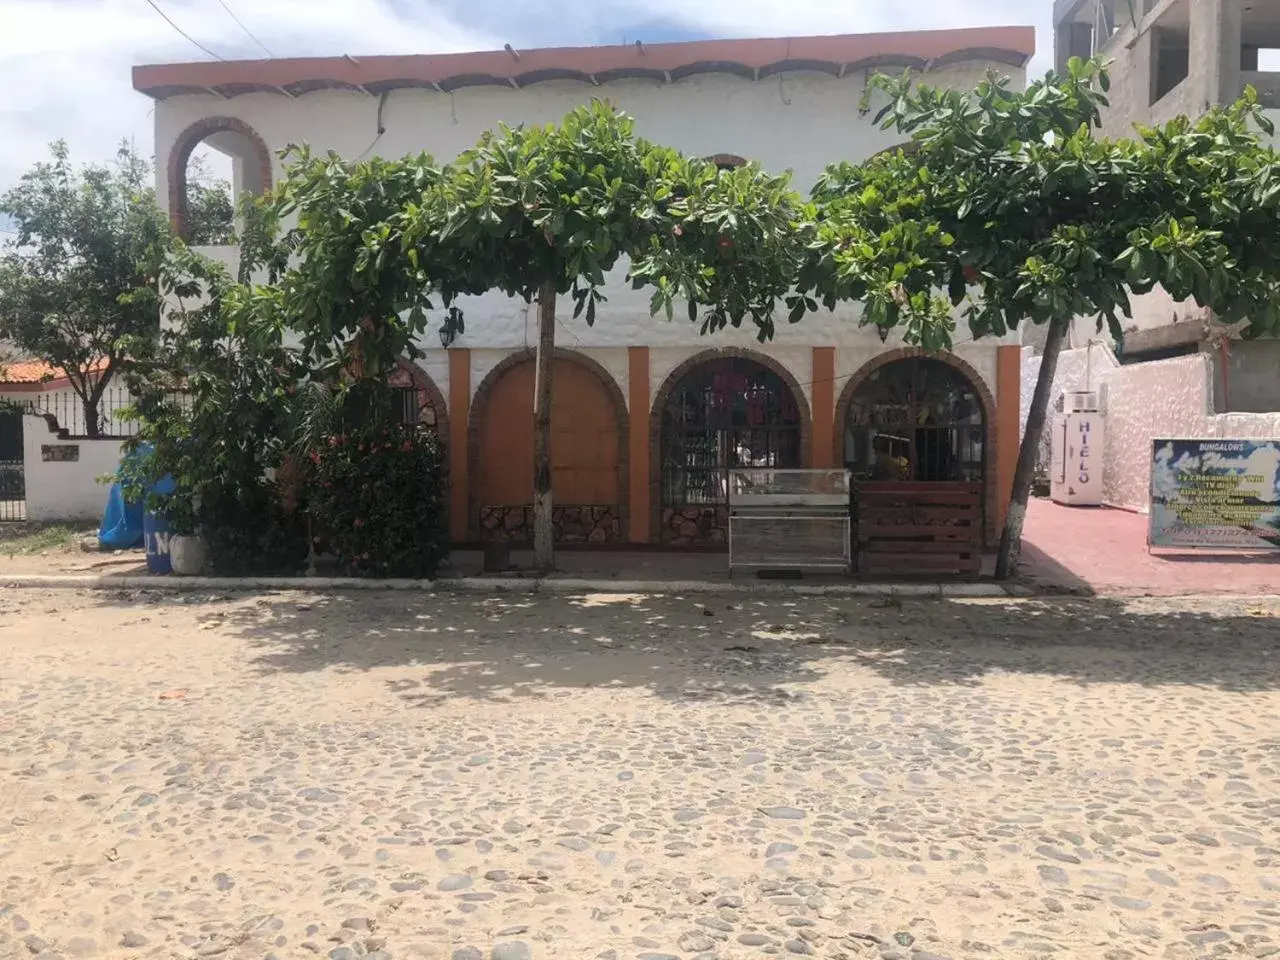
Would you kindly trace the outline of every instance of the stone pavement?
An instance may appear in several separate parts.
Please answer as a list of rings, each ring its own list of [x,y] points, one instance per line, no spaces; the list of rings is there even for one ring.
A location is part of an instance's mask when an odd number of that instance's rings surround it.
[[[437,958],[441,960],[855,958],[1280,956],[1280,601],[727,599],[604,595],[557,597],[390,594],[197,596],[148,593],[0,590],[0,957]]]

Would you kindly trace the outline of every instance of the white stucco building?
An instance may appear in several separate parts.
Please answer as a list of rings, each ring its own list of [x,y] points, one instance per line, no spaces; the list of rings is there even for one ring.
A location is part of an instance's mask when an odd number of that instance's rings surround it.
[[[276,150],[301,142],[351,158],[425,151],[449,161],[497,124],[553,123],[575,106],[603,96],[636,118],[638,134],[693,155],[752,158],[773,171],[792,170],[796,189],[807,191],[829,162],[860,160],[896,144],[895,134],[877,128],[858,108],[871,71],[913,69],[931,85],[971,88],[992,68],[1023,84],[1035,37],[1030,26],[906,33],[486,52],[448,55],[214,62],[137,67],[134,88],[154,99],[158,192],[181,227],[186,163],[201,142],[234,158],[236,187],[257,191],[282,174]],[[789,325],[781,317],[775,342],[761,346],[747,329],[700,337],[697,326],[650,317],[647,294],[628,290],[620,272],[592,328],[562,312],[553,421],[557,525],[564,540],[705,543],[723,539],[723,473],[736,464],[827,467],[847,462],[870,477],[878,460],[909,459],[901,479],[982,484],[983,527],[993,530],[1006,498],[1018,442],[1019,350],[1014,338],[959,344],[937,369],[859,325],[856,305]],[[524,535],[531,485],[528,413],[532,382],[528,350],[536,339],[536,308],[493,294],[466,304],[466,332],[445,349],[428,341],[422,367],[411,372],[449,442],[455,540]],[[891,430],[850,412],[859,390],[907,384],[932,388],[952,390],[946,415],[912,407],[895,448]],[[231,248],[207,252],[234,261]]]

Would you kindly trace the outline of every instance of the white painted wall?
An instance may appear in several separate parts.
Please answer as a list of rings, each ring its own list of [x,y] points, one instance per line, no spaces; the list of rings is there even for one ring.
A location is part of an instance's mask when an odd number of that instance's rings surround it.
[[[794,72],[756,82],[725,74],[701,74],[669,84],[651,80],[619,80],[597,87],[577,81],[548,81],[520,90],[489,86],[465,88],[448,95],[414,88],[390,92],[381,115],[385,132],[377,137],[378,98],[351,91],[318,91],[293,98],[267,93],[246,94],[227,100],[211,95],[187,95],[155,103],[155,156],[166,159],[180,133],[200,118],[233,115],[252,126],[273,153],[290,144],[307,142],[316,151],[332,150],[349,159],[374,155],[397,157],[425,150],[443,161],[451,160],[499,124],[543,124],[558,121],[573,108],[599,97],[610,101],[636,118],[638,134],[695,156],[728,153],[759,160],[771,171],[793,170],[797,188],[807,191],[827,164],[841,159],[860,160],[903,139],[876,126],[858,111],[866,77],[861,71],[839,78],[816,72]],[[930,71],[923,80],[936,86],[972,89],[991,67],[1024,84],[1025,70],[976,61]],[[158,196],[167,204],[168,188],[166,163],[156,163]]]
[[[317,151],[333,150],[345,157],[398,156],[425,150],[445,162],[471,146],[484,131],[505,123],[551,123],[593,97],[605,97],[636,118],[638,134],[694,155],[729,153],[758,160],[772,171],[792,170],[796,188],[806,192],[829,163],[860,160],[902,141],[897,134],[879,129],[858,110],[866,79],[861,71],[838,79],[826,74],[797,72],[756,82],[730,75],[700,75],[669,84],[645,80],[616,81],[599,88],[572,81],[545,82],[522,90],[491,87],[466,88],[449,95],[420,90],[392,91],[383,109],[384,134],[375,141],[378,99],[347,91],[320,91],[293,99],[264,93],[230,98],[194,95],[157,102],[155,112],[156,156],[166,157],[179,135],[194,122],[208,116],[235,116],[254,128],[272,151],[304,141]],[[653,396],[674,367],[697,352],[726,345],[765,352],[787,367],[812,401],[812,346],[836,346],[837,396],[851,373],[876,354],[902,345],[895,336],[882,344],[874,331],[860,327],[861,306],[844,303],[836,312],[811,315],[794,327],[779,315],[775,341],[761,346],[753,326],[702,337],[679,309],[673,321],[649,315],[649,292],[630,290],[624,263],[610,276],[594,327],[572,317],[572,301],[564,297],[558,310],[557,345],[589,355],[610,372],[625,397],[629,389],[628,345],[651,346],[650,392]],[[470,376],[473,396],[485,377],[509,352],[536,344],[536,310],[522,301],[492,293],[463,300],[466,331],[453,346],[472,350]],[[922,79],[932,85],[969,89],[982,80],[989,66],[1012,76],[1016,86],[1025,83],[1025,71],[973,61],[928,73]],[[997,344],[1017,342],[1017,335],[960,347],[957,351],[977,368],[994,394]],[[433,327],[420,345],[427,353],[421,364],[447,398],[449,394],[448,360]],[[234,248],[199,248],[235,270]],[[168,202],[167,168],[157,162],[157,196]]]
[[[1107,345],[1100,342],[1091,349],[1064,350],[1060,356],[1050,403],[1054,403],[1065,391],[1098,390],[1106,426],[1104,454],[1103,497],[1106,504],[1143,512],[1149,510],[1149,485],[1152,441],[1159,438],[1280,439],[1280,413],[1213,413],[1213,369],[1209,356],[1201,354],[1123,366],[1119,365]],[[1021,379],[1023,432],[1041,360],[1024,352]],[[1047,438],[1042,453],[1047,463]]]
[[[1120,368],[1109,343],[1099,341],[1092,345],[1076,349],[1063,349],[1059,355],[1050,400],[1050,411],[1056,410],[1058,400],[1067,392],[1098,391],[1114,371]],[[1029,348],[1024,348],[1021,367],[1020,436],[1024,434],[1029,411],[1041,367],[1042,357],[1032,355]]]
[[[1101,394],[1107,426],[1105,450],[1104,499],[1108,504],[1144,512],[1148,511],[1152,440],[1162,438],[1280,439],[1280,413],[1252,414],[1244,413],[1212,414],[1212,369],[1209,357],[1199,354],[1118,368],[1108,376]]]
[[[100,521],[107,498],[109,486],[97,482],[98,477],[114,473],[119,465],[122,445],[120,440],[59,440],[42,418],[27,415],[24,419],[24,462],[26,493],[26,518],[32,521],[72,520],[79,521]],[[44,461],[41,446],[79,447],[79,460],[74,462]]]

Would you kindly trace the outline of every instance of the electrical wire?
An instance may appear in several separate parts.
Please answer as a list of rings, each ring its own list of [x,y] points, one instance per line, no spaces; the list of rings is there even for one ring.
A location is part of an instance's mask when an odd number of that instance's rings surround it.
[[[225,61],[227,59],[206,47],[194,38],[174,22],[157,4],[154,0],[146,0],[147,4],[154,10],[172,27],[180,34],[195,46],[205,53],[214,58],[221,61]]]
[[[224,0],[218,0],[219,4],[224,10],[235,22],[247,36],[251,39],[271,58],[275,57],[274,53],[251,31],[247,27],[238,17]]]

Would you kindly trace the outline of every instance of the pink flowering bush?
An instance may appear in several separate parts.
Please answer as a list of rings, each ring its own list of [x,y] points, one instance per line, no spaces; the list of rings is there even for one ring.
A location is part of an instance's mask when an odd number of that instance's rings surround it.
[[[449,551],[446,468],[442,446],[435,434],[418,431],[408,425],[393,425],[334,437],[310,455],[313,469],[308,501],[313,520],[345,573],[353,576],[432,578]]]

